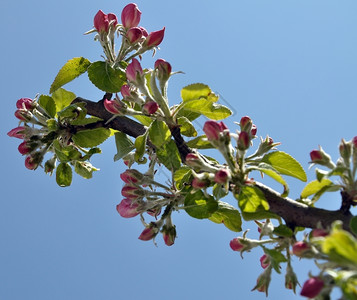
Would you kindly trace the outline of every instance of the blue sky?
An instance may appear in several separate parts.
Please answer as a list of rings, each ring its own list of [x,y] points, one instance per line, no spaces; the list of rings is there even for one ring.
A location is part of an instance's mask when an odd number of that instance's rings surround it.
[[[2,193],[0,204],[0,299],[8,300],[27,299],[134,299],[264,299],[266,295],[251,291],[261,270],[258,258],[263,254],[258,250],[246,254],[243,260],[229,248],[229,242],[236,234],[208,221],[192,219],[183,212],[172,216],[179,235],[174,246],[167,248],[159,237],[157,248],[150,242],[143,242],[137,239],[142,229],[139,219],[122,219],[114,208],[121,199],[120,191],[122,186],[119,176],[125,169],[123,162],[112,163],[116,148],[112,139],[102,145],[103,154],[93,157],[93,164],[101,169],[90,181],[75,177],[71,188],[61,188],[39,169],[35,172],[25,169],[23,157],[17,151],[19,140],[7,138],[6,133],[18,124],[13,116],[16,100],[22,97],[33,97],[38,93],[46,94],[58,70],[70,58],[83,56],[92,61],[100,60],[102,53],[99,43],[93,41],[93,35],[84,37],[83,33],[92,28],[94,15],[100,9],[120,15],[121,9],[128,3],[117,1],[41,1],[4,1],[0,2],[2,36],[0,80],[2,89],[2,101],[0,137],[2,147],[0,180]],[[283,142],[280,148],[297,158],[307,171],[310,151],[320,145],[336,159],[338,144],[341,138],[350,139],[357,134],[356,123],[357,18],[357,1],[311,1],[176,1],[136,1],[143,14],[141,24],[151,32],[166,27],[166,37],[154,59],[147,54],[142,63],[150,68],[155,58],[164,58],[172,64],[174,70],[186,72],[171,78],[169,95],[171,103],[178,103],[180,87],[201,81],[223,96],[225,103],[236,112],[227,122],[232,129],[242,116],[249,115],[257,126],[259,135],[271,135],[275,141]],[[94,100],[102,98],[102,93],[90,85],[88,78],[84,75],[65,87],[80,96]],[[295,299],[290,291],[283,289],[283,275],[274,276],[268,299]],[[337,193],[323,197],[318,205],[333,209],[338,207],[340,197]],[[300,282],[304,282],[312,262],[302,264],[295,260]],[[298,197],[304,184],[291,179],[291,198]],[[245,228],[251,228],[252,236],[256,235],[256,227],[250,223]],[[312,169],[308,173],[309,179],[313,179],[314,173]]]

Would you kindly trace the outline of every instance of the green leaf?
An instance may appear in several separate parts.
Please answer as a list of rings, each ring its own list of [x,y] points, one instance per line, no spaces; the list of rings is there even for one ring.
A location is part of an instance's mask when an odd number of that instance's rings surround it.
[[[214,148],[210,142],[207,139],[205,135],[201,135],[203,136],[199,136],[187,142],[187,144],[190,148],[205,149],[209,149]]]
[[[110,135],[110,130],[105,128],[97,128],[93,129],[80,131],[73,135],[72,138],[75,144],[81,147],[89,148],[94,147],[104,142]]]
[[[101,118],[90,116],[92,117],[82,119],[78,119],[71,121],[71,125],[86,125],[94,123],[100,121],[102,121],[102,119],[99,119]]]
[[[180,154],[179,153],[176,144],[173,140],[169,140],[171,141],[165,144],[161,147],[162,148],[157,149],[157,156],[160,162],[164,164],[167,169],[171,171],[174,171],[180,168],[181,164]]]
[[[72,181],[72,170],[69,164],[61,162],[56,169],[56,181],[59,186],[63,187],[70,186]]]
[[[150,117],[147,116],[137,115],[132,116],[139,121],[139,122],[145,126],[149,127],[153,121]]]
[[[331,180],[327,179],[321,179],[321,181],[315,180],[310,182],[306,185],[301,193],[300,197],[302,198],[306,198],[311,195],[318,193],[322,189],[329,186],[333,185],[333,183]]]
[[[283,197],[287,197],[289,192],[289,188],[286,182],[282,176],[270,165],[265,163],[260,163],[257,167],[253,166],[252,169],[258,170],[263,173],[267,175],[272,178],[284,186],[284,190],[281,196]]]
[[[218,208],[218,202],[214,200],[215,199],[211,196],[205,196],[202,191],[198,191],[192,194],[188,193],[185,199],[184,206],[185,204],[185,210],[190,216],[198,219],[202,219],[209,218]]]
[[[54,140],[53,145],[55,152],[56,155],[59,160],[60,161],[66,163],[64,162],[69,162],[75,160],[77,160],[81,158],[81,154],[75,147],[71,145],[64,147],[61,146],[58,140]]]
[[[330,257],[330,259],[340,264],[344,265],[352,263],[357,266],[357,240],[348,232],[341,229],[336,226],[334,226],[332,231],[329,236],[324,239],[322,243],[322,251]]]
[[[183,166],[175,171],[174,174],[174,179],[176,187],[179,189],[183,188],[185,184],[190,182],[189,180],[191,176],[192,172],[192,169],[186,166]]]
[[[208,219],[212,221],[219,224],[222,223],[229,229],[235,232],[239,232],[242,231],[241,224],[242,226],[242,222],[240,214],[237,209],[227,203],[220,201],[218,203],[218,208]]]
[[[108,63],[102,61],[98,61],[91,64],[88,69],[88,76],[91,82],[99,89],[105,92],[112,93],[116,93],[120,91],[121,87],[125,84],[126,78],[125,73],[119,69],[115,69],[111,67]]]
[[[54,99],[56,106],[56,112],[58,112],[62,110],[66,107],[70,105],[72,101],[76,98],[76,95],[73,93],[62,88],[58,88],[55,92],[52,93],[52,98]]]
[[[93,167],[91,163],[87,161],[76,161],[75,164],[75,169],[74,167],[75,172],[81,176],[86,179],[88,179],[92,178],[92,175],[93,171],[97,171],[98,169],[94,167]]]
[[[280,268],[280,263],[287,262],[287,260],[285,256],[279,251],[273,249],[269,249],[264,247],[264,251],[269,257],[270,255],[270,262],[276,272],[279,274],[281,273]]]
[[[184,106],[182,105],[177,114],[177,117],[184,117],[188,119],[190,121],[192,121],[196,119],[200,116],[203,115],[199,112],[194,112],[190,110],[186,110]]]
[[[90,61],[82,57],[77,57],[67,61],[65,65],[61,68],[52,84],[50,89],[50,93],[52,93],[65,84],[71,81],[87,71],[87,68],[91,65]]]
[[[192,84],[185,87],[181,90],[181,97],[184,102],[190,100],[202,98],[202,97],[207,98],[210,93],[211,93],[211,89],[207,85],[200,83],[195,83],[197,84]]]
[[[190,100],[184,103],[183,107],[187,110],[205,115],[208,118],[214,120],[219,120],[224,119],[231,115],[232,113],[230,109],[223,105],[215,103],[206,99],[199,99],[195,100]]]
[[[355,216],[351,218],[350,223],[350,227],[352,231],[356,236],[357,234],[357,216]]]
[[[293,157],[286,153],[281,151],[276,151],[267,154],[263,157],[261,161],[266,163],[270,165],[275,169],[281,174],[291,176],[296,178],[302,181],[306,182],[307,180],[306,174],[304,170],[298,161],[296,161]]]
[[[142,158],[145,152],[147,140],[148,133],[148,129],[143,135],[138,136],[135,140],[134,145],[136,150],[135,155],[135,161],[139,162]]]
[[[132,151],[135,147],[133,142],[131,140],[125,133],[121,132],[116,132],[115,135],[115,141],[117,150],[117,154],[114,157],[114,161],[120,160],[122,158]]]
[[[275,226],[273,233],[278,236],[285,237],[292,237],[294,233],[293,232],[288,226],[282,224],[276,227]]]
[[[180,117],[178,118],[177,119],[177,123],[181,126],[180,129],[181,134],[189,137],[193,137],[197,136],[197,132],[196,130],[190,121],[185,117]]]
[[[156,147],[160,148],[165,143],[169,141],[171,137],[171,133],[167,125],[164,121],[155,120],[151,125],[149,129],[149,136],[150,140]]]
[[[258,188],[254,186],[243,186],[241,189],[239,194],[234,196],[238,199],[239,208],[240,207],[242,211],[243,212],[250,213],[254,213],[263,211],[267,211],[269,209],[269,205],[262,191]]]
[[[224,197],[228,194],[228,191],[224,188],[222,184],[215,184],[213,187],[213,194],[216,200],[220,199]]]
[[[50,96],[45,95],[41,95],[38,100],[39,105],[44,109],[51,118],[54,118],[56,114],[56,105],[54,99]]]

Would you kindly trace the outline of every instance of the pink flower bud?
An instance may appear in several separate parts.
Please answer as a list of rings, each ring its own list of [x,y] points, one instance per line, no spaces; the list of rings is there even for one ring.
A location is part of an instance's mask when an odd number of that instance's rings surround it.
[[[357,136],[356,136],[352,139],[352,143],[355,149],[356,147],[357,149]]]
[[[149,33],[149,34],[146,39],[145,42],[146,47],[149,48],[157,47],[162,41],[164,37],[165,26],[163,29]]]
[[[228,170],[226,169],[221,169],[216,172],[214,180],[215,182],[221,184],[225,184],[230,178],[230,174]]]
[[[130,86],[126,84],[127,85],[123,85],[121,88],[121,91],[120,91],[123,98],[127,98],[131,97],[131,93]]]
[[[15,114],[15,117],[22,121],[28,122],[32,120],[33,116],[33,114],[29,111],[25,109],[18,109],[17,111],[16,109],[14,116]]]
[[[132,27],[127,31],[126,36],[130,44],[135,44],[141,40],[143,34],[141,29],[137,27]]]
[[[324,237],[328,235],[329,234],[326,230],[317,228],[316,228],[312,230],[311,233],[311,237]]]
[[[137,27],[141,29],[143,37],[148,37],[149,34],[148,34],[147,30],[143,27]]]
[[[105,109],[109,112],[113,114],[121,114],[122,112],[123,107],[122,106],[118,101],[114,100],[110,100],[104,99],[104,102],[103,102]]]
[[[147,210],[147,212],[149,215],[155,217],[156,219],[158,215],[159,216],[161,212],[161,206],[157,206],[153,208]]]
[[[301,257],[306,251],[310,250],[310,245],[307,243],[303,241],[300,241],[293,244],[292,249],[293,254],[299,257]]]
[[[14,128],[7,133],[7,134],[9,137],[13,137],[17,138],[22,139],[25,137],[25,128],[24,126],[20,126],[15,128]]]
[[[120,173],[120,177],[125,183],[129,184],[133,183],[137,183],[143,180],[144,176],[143,174],[138,171],[134,169],[127,169],[126,171],[121,174]]]
[[[239,239],[237,238],[235,238],[230,241],[230,246],[233,251],[241,251],[244,247],[244,245],[240,243]]]
[[[174,243],[176,236],[176,231],[175,226],[170,226],[164,225],[162,231],[164,241],[167,246],[172,246]]]
[[[18,151],[23,155],[27,154],[31,152],[31,147],[29,146],[27,141],[23,141],[18,147]]]
[[[250,136],[247,132],[243,131],[242,130],[239,134],[237,145],[239,150],[245,150],[249,148],[250,144]]]
[[[312,162],[317,162],[322,160],[323,159],[323,155],[322,155],[321,151],[317,150],[314,150],[310,152],[311,163]]]
[[[99,10],[95,16],[94,19],[94,25],[95,29],[99,32],[108,32],[109,30],[109,23],[108,16],[101,10]]]
[[[139,204],[135,202],[134,203],[131,199],[125,198],[115,207],[120,215],[125,218],[129,218],[137,216],[140,212],[139,208],[138,210]]]
[[[200,158],[197,154],[193,153],[188,153],[185,158],[185,164],[191,167],[200,167],[202,166],[202,162]]]
[[[158,110],[159,106],[155,101],[149,100],[151,101],[146,102],[143,107],[143,112],[150,115],[154,114],[157,110]]]
[[[250,117],[246,116],[245,116],[241,118],[240,123],[241,131],[245,131],[249,132],[251,130],[252,126],[252,121]]]
[[[158,233],[158,229],[155,223],[150,223],[150,225],[143,230],[143,231],[138,238],[141,240],[146,241],[153,239],[157,234]]]
[[[38,167],[38,163],[36,163],[33,157],[29,155],[29,156],[26,157],[25,162],[25,167],[30,170],[34,170]]]
[[[110,25],[114,27],[118,24],[117,16],[115,14],[111,13],[110,12],[107,16],[108,20]]]
[[[300,293],[300,295],[306,297],[311,298],[315,298],[320,293],[324,286],[324,281],[321,279],[317,277],[313,277],[313,278],[308,279],[304,284]]]
[[[30,109],[28,110],[32,109],[33,101],[32,99],[28,98],[23,98],[19,99],[16,103],[16,107],[19,109]]]
[[[205,188],[209,186],[210,182],[211,181],[207,180],[202,179],[204,180],[197,178],[193,178],[192,182],[191,184],[193,188],[197,189],[201,189]]]
[[[256,136],[257,132],[257,128],[255,124],[252,124],[251,131],[251,135],[252,137]]]
[[[130,3],[123,8],[121,15],[121,21],[123,26],[128,29],[128,28],[135,27],[139,24],[141,16],[141,12],[138,8],[138,6],[134,3]]]
[[[171,74],[172,68],[170,64],[166,61],[162,59],[157,59],[154,65],[154,66],[158,71],[157,76],[159,80],[163,80],[167,81]]]
[[[143,75],[143,71],[139,61],[137,59],[133,58],[131,63],[127,66],[126,71],[126,76],[128,80],[134,83],[137,82],[138,77],[142,77]]]
[[[126,197],[132,200],[134,200],[139,198],[143,196],[144,196],[144,192],[142,188],[134,186],[132,186],[127,184],[122,188],[121,192],[122,196]]]
[[[263,269],[267,268],[270,264],[270,259],[265,253],[260,259],[261,266]]]
[[[220,137],[220,135],[224,130],[228,129],[224,123],[222,122],[219,123],[215,121],[211,120],[207,121],[206,121],[204,126],[203,129],[204,133],[205,131],[206,136],[209,141],[218,141]]]

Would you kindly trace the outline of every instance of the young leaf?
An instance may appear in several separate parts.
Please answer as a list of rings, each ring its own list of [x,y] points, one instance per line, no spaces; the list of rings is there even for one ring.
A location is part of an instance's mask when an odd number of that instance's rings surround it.
[[[189,183],[189,180],[191,176],[192,172],[191,168],[187,167],[188,166],[184,166],[175,171],[174,175],[174,179],[176,187],[179,189],[183,188],[185,183]]]
[[[58,166],[56,170],[56,181],[59,186],[63,187],[70,186],[72,181],[72,169],[68,163],[64,163],[62,161]]]
[[[149,129],[149,136],[150,140],[155,146],[159,148],[165,143],[169,141],[171,136],[171,133],[168,127],[164,121],[155,120],[151,125]]]
[[[222,184],[215,184],[213,187],[213,194],[214,196],[217,200],[222,198],[226,196],[228,193],[228,192],[225,188],[224,189]]]
[[[185,117],[180,117],[178,118],[177,119],[177,123],[181,126],[180,129],[181,134],[189,137],[193,137],[197,136],[197,132],[196,130],[190,121]]]
[[[218,202],[214,200],[215,199],[211,196],[205,196],[202,191],[198,191],[192,194],[188,193],[185,199],[184,206],[185,204],[185,210],[190,216],[198,219],[202,219],[209,218],[218,208]]]
[[[50,96],[45,95],[41,95],[38,100],[39,105],[44,108],[47,113],[50,117],[54,118],[56,114],[56,105],[54,99]]]
[[[62,88],[60,88],[55,91],[55,92],[52,93],[52,98],[54,99],[56,106],[56,112],[62,111],[65,107],[69,106],[71,103],[76,97],[77,96],[73,93]]]
[[[263,157],[261,161],[266,163],[270,165],[275,169],[281,174],[291,176],[296,178],[302,181],[306,182],[307,180],[306,174],[304,170],[298,161],[296,161],[293,157],[286,153],[281,151],[276,151],[267,154]]]
[[[161,147],[162,148],[157,149],[157,156],[161,163],[163,163],[168,170],[173,171],[179,169],[181,165],[181,161],[179,153],[176,145],[174,141],[170,140],[171,141],[165,144]]]
[[[110,130],[105,128],[97,128],[93,129],[80,131],[73,135],[72,138],[75,144],[81,147],[88,148],[94,147],[104,142],[110,135]]]
[[[136,149],[135,156],[135,161],[140,161],[143,156],[145,152],[146,145],[148,133],[148,129],[143,135],[138,136],[135,140],[134,145]]]
[[[206,99],[198,99],[194,100],[190,100],[184,103],[183,107],[187,110],[205,115],[208,118],[214,120],[219,120],[224,119],[230,116],[232,113],[230,109],[223,105],[215,103]]]
[[[237,209],[227,203],[220,201],[218,203],[218,208],[208,219],[212,221],[219,224],[222,223],[229,229],[235,232],[239,232],[242,231],[241,224],[242,226],[242,222],[240,214]]]
[[[269,205],[264,195],[261,190],[254,186],[243,186],[241,189],[239,194],[234,196],[238,199],[239,208],[240,207],[242,211],[242,212],[251,213],[259,212],[262,211],[266,211],[269,209]]]
[[[187,144],[190,148],[205,149],[209,149],[214,148],[212,144],[207,139],[205,135],[201,135],[203,136],[199,136],[187,142]]]
[[[294,233],[293,232],[288,226],[282,224],[276,227],[275,226],[273,233],[276,235],[283,237],[292,237]]]
[[[86,72],[88,67],[91,65],[90,61],[82,57],[77,57],[67,61],[65,65],[61,68],[52,84],[50,88],[50,93],[52,93],[65,84],[71,81],[82,74]]]
[[[192,84],[185,87],[181,90],[181,97],[183,101],[183,102],[195,99],[206,98],[207,98],[210,93],[211,93],[211,89],[207,85],[200,83],[195,83],[197,84]]]
[[[321,181],[315,180],[310,182],[306,185],[301,193],[300,197],[302,198],[306,198],[311,195],[315,194],[322,190],[324,188],[333,185],[333,183],[331,180],[327,179],[322,179]]]
[[[115,135],[115,141],[117,150],[117,154],[114,157],[114,161],[120,160],[122,158],[132,151],[135,147],[134,148],[134,144],[131,140],[125,133],[121,132],[116,132]]]
[[[350,223],[350,227],[352,232],[356,235],[357,235],[357,216],[355,216],[351,218]]]
[[[93,171],[97,171],[98,169],[94,167],[93,167],[91,163],[87,161],[76,161],[75,164],[75,169],[74,167],[75,172],[81,176],[86,179],[88,179],[92,178],[92,175]]]
[[[120,69],[115,69],[111,67],[108,63],[102,61],[98,61],[91,64],[88,69],[88,76],[91,82],[99,89],[105,92],[111,93],[115,93],[120,91],[126,80],[125,72],[124,74]]]

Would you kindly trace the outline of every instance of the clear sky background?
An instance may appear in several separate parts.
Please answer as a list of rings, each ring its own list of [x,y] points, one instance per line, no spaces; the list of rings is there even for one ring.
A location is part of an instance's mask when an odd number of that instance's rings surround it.
[[[205,220],[191,219],[184,211],[172,216],[177,227],[178,237],[174,246],[166,247],[159,235],[157,248],[152,242],[144,242],[137,239],[143,228],[138,218],[122,219],[114,208],[121,199],[120,191],[122,186],[119,176],[126,168],[122,162],[112,163],[115,152],[114,140],[109,140],[102,145],[103,154],[93,157],[92,163],[101,169],[90,181],[75,176],[71,187],[61,188],[40,169],[32,172],[24,168],[24,158],[16,151],[20,140],[7,138],[6,133],[19,124],[13,116],[16,100],[22,97],[33,97],[38,93],[46,94],[59,69],[70,58],[83,56],[92,61],[100,60],[102,53],[99,43],[93,41],[94,35],[84,37],[83,33],[92,28],[94,16],[99,9],[120,15],[122,8],[129,2],[115,1],[45,1],[3,0],[0,4],[0,25],[2,29],[0,81],[2,100],[0,132],[1,149],[0,198],[0,300],[125,299],[190,299],[265,299],[265,295],[258,292],[250,292],[262,270],[258,259],[263,253],[258,249],[244,256],[244,260],[229,248],[229,241],[238,235],[224,227]],[[325,0],[303,1],[291,0],[179,1],[136,1],[143,14],[141,24],[151,32],[166,26],[166,36],[155,58],[164,58],[172,64],[174,70],[186,72],[171,78],[169,90],[171,103],[178,103],[180,87],[197,82],[205,83],[223,96],[225,104],[231,107],[235,114],[226,122],[232,129],[242,116],[249,115],[257,126],[259,135],[271,135],[275,141],[281,141],[280,150],[288,152],[300,161],[307,171],[310,151],[320,145],[336,159],[338,144],[341,138],[350,139],[357,134],[356,118],[357,22],[357,2],[352,0],[336,1]],[[85,98],[96,100],[102,98],[102,93],[91,86],[87,77],[83,76],[64,87]],[[299,299],[283,288],[284,276],[274,275],[268,299]],[[339,206],[339,194],[335,193],[322,198],[318,205],[334,209]],[[302,263],[295,259],[300,282],[304,282],[314,262]],[[291,197],[296,198],[305,184],[290,179]],[[154,60],[147,54],[142,64],[151,68]],[[250,222],[244,228],[252,228],[252,237],[256,236],[256,226]],[[307,177],[314,180],[314,170],[310,170]]]

